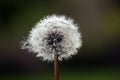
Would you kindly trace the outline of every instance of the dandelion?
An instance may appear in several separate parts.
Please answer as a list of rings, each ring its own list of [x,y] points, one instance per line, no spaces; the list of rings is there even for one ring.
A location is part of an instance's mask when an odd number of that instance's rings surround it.
[[[29,34],[27,38],[27,40],[23,41],[23,44],[22,49],[28,49],[29,51],[37,54],[37,57],[41,57],[42,59],[42,60],[46,61],[44,60],[50,61],[54,61],[55,76],[55,80],[59,80],[59,71],[58,69],[59,61],[62,61],[63,59],[67,59],[73,55],[77,54],[77,49],[81,47],[81,35],[79,31],[78,32],[78,28],[77,24],[74,24],[74,21],[71,19],[64,16],[63,16],[51,15],[53,16],[48,16],[44,18],[45,19],[39,21],[32,29]]]

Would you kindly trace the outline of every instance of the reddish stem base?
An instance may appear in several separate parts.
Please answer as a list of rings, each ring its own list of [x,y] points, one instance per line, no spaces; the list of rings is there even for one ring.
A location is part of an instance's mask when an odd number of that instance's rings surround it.
[[[60,80],[59,77],[59,63],[58,56],[59,55],[55,54],[54,61],[54,80]]]

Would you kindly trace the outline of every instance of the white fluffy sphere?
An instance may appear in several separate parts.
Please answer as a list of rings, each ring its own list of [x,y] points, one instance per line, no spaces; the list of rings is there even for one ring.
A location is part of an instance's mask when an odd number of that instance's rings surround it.
[[[75,55],[77,53],[77,49],[81,47],[81,35],[79,31],[78,30],[78,26],[75,24],[74,23],[72,19],[68,18],[64,17],[66,16],[61,16],[53,15],[52,16],[48,16],[44,18],[45,19],[39,21],[32,29],[29,34],[26,41],[23,41],[23,44],[22,49],[27,49],[32,52],[35,53],[37,53],[37,57],[42,57],[44,61],[45,60],[52,61],[54,60],[54,53],[52,50],[51,52],[52,48],[49,44],[48,46],[48,42],[46,38],[47,38],[49,34],[56,32],[60,34],[61,35],[63,35],[63,39],[62,39],[61,43],[58,43],[61,45],[61,49],[62,51],[60,52],[58,51],[59,56],[58,59],[61,60],[64,58],[66,59],[70,57],[72,56],[70,55]]]

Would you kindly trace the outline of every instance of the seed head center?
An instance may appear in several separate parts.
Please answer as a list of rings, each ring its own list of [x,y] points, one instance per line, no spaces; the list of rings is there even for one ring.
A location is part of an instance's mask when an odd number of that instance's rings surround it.
[[[47,39],[48,45],[50,45],[54,48],[57,48],[58,44],[62,42],[63,38],[63,36],[58,33],[54,32],[53,32],[50,34],[49,35]]]

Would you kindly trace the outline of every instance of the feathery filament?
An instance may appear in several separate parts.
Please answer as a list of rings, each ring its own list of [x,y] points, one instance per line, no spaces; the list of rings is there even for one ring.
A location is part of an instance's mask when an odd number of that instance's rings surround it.
[[[53,15],[52,16],[48,16],[44,18],[45,19],[39,21],[32,29],[29,34],[26,41],[23,42],[22,50],[23,49],[27,49],[32,52],[37,53],[37,57],[42,57],[44,61],[45,60],[52,61],[54,60],[54,52],[52,51],[56,50],[58,55],[59,55],[58,58],[60,60],[64,59],[63,58],[67,59],[73,55],[75,55],[77,53],[77,49],[81,47],[82,45],[81,34],[78,30],[78,28],[77,24],[74,24],[74,21],[72,19],[68,18],[64,17],[66,16],[61,16]]]

